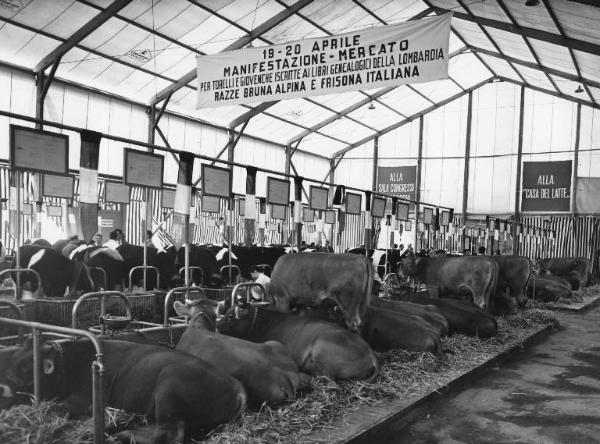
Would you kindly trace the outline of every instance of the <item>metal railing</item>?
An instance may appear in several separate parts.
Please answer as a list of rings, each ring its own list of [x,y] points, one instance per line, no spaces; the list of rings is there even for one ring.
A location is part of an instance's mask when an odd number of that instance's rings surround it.
[[[103,292],[95,292],[87,293],[78,298],[72,309],[72,328],[77,330],[79,308],[85,299],[100,298],[101,302],[101,309],[100,318],[104,319],[106,312],[106,299],[112,297],[117,297],[124,301],[126,312],[126,318],[131,322],[131,310],[130,303],[124,293],[116,291],[107,291]],[[105,334],[106,330],[106,326],[103,322],[101,328],[101,334]]]
[[[157,288],[160,284],[160,273],[157,267],[145,265],[140,266],[136,266],[132,268],[129,273],[129,278],[128,282],[129,286],[128,287],[130,293],[133,288],[133,275],[134,271],[139,270],[144,270],[146,273],[146,270],[152,270],[155,272],[157,280]],[[146,285],[146,279],[143,279],[143,290],[145,291],[147,290]]]
[[[228,284],[232,284],[233,282],[233,275],[232,271],[237,270],[237,276],[241,276],[241,271],[238,265],[226,265],[221,267],[219,271],[222,277],[224,276],[224,272],[228,270],[228,278],[229,276]]]
[[[40,274],[36,271],[32,269],[28,268],[22,268],[14,268],[6,269],[0,272],[0,281],[3,274],[13,273],[13,272],[17,274],[17,281],[21,280],[19,276],[25,272],[34,274],[37,280],[38,286],[38,291],[42,291],[42,280]],[[20,289],[18,285],[15,285],[14,289],[16,301],[21,299]]]
[[[20,327],[28,327],[32,330],[33,346],[33,356],[34,366],[33,370],[34,388],[34,396],[38,401],[40,397],[41,371],[42,363],[41,354],[40,333],[44,331],[65,334],[77,337],[83,337],[89,339],[95,347],[96,357],[91,366],[92,376],[92,413],[94,421],[94,444],[100,444],[104,443],[104,406],[102,389],[104,368],[103,363],[103,353],[102,342],[91,333],[87,331],[57,326],[39,323],[0,317],[0,324],[5,324],[14,325]]]
[[[200,272],[200,282],[198,282],[198,285],[202,285],[204,281],[204,274],[202,268],[198,266],[188,266],[188,270],[190,271],[195,270]],[[186,267],[184,266],[179,269],[179,276],[185,279],[185,271]],[[185,282],[185,286],[189,286],[191,282]],[[191,281],[191,272],[189,275]],[[184,276],[182,276],[182,273],[184,273]]]
[[[102,290],[107,290],[108,283],[106,270],[100,267],[92,266],[94,267],[88,267],[88,268],[90,272],[90,276],[92,271],[100,271],[103,277],[103,285]],[[93,281],[93,276],[92,279]],[[95,280],[94,283],[95,285]]]
[[[163,327],[169,327],[169,313],[170,303],[172,298],[174,294],[179,293],[185,293],[187,299],[187,295],[191,292],[198,291],[203,292],[202,288],[197,286],[191,286],[187,287],[177,287],[172,289],[166,294],[164,304]]]
[[[9,300],[4,299],[0,299],[0,306],[6,306],[12,309],[12,310],[16,315],[18,320],[25,320],[23,313],[20,307],[15,303]],[[18,331],[18,344],[22,346],[24,337],[23,332],[23,328],[19,326]]]
[[[269,302],[265,300],[267,296],[266,290],[262,284],[254,282],[246,282],[244,283],[240,283],[235,286],[232,291],[231,299],[231,303],[232,307],[236,305],[235,300],[238,291],[244,289],[246,290],[246,303],[263,303],[268,304]],[[254,287],[259,288],[262,293],[262,298],[258,301],[253,300],[251,294],[251,289]]]

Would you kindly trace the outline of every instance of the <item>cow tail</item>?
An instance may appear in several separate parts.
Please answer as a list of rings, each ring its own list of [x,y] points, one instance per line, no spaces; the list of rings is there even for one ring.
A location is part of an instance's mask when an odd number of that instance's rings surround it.
[[[493,295],[495,294],[497,286],[499,275],[499,265],[496,261],[492,261],[494,273],[493,272],[493,277],[491,281],[486,289],[486,294],[488,299],[487,304],[487,310],[491,312]]]

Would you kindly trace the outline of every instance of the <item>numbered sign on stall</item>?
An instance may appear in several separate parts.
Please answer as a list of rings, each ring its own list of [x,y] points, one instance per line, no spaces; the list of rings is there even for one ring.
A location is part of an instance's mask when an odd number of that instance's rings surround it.
[[[399,220],[404,221],[408,221],[409,219],[409,204],[407,203],[401,202],[397,202],[396,215],[396,219]]]
[[[306,222],[313,222],[314,220],[314,212],[312,209],[308,208],[303,208],[303,221]]]
[[[333,210],[329,210],[325,211],[325,223],[330,224],[334,224],[335,222],[335,211]]]
[[[315,210],[319,210],[323,211],[327,210],[328,197],[329,193],[329,189],[328,188],[311,185],[310,188],[310,194],[309,205],[310,209]]]
[[[202,194],[205,195],[225,198],[229,198],[231,194],[231,170],[224,168],[206,165],[207,164],[202,164],[202,170],[201,174],[202,182]]]
[[[267,203],[277,205],[285,205],[289,202],[290,192],[290,184],[289,180],[272,177],[267,177]]]
[[[114,203],[129,204],[130,194],[130,189],[129,185],[114,182],[107,181],[105,184],[105,201]]]
[[[219,197],[202,195],[201,204],[201,211],[207,213],[220,213],[220,204],[221,198]]]
[[[175,197],[175,190],[173,190],[163,189],[161,193],[161,202],[162,208],[174,209]]]
[[[354,214],[358,215],[361,214],[361,210],[362,196],[356,193],[346,192],[346,205],[345,212],[348,214]]]
[[[425,207],[423,210],[423,223],[427,225],[428,225],[432,224],[433,220],[433,209],[431,208]]]
[[[69,137],[66,135],[24,127],[10,124],[10,165],[11,169],[19,169],[47,173],[52,173],[65,175],[68,174],[69,144]]]
[[[450,224],[450,215],[449,211],[442,211],[441,216],[441,226],[446,227]]]

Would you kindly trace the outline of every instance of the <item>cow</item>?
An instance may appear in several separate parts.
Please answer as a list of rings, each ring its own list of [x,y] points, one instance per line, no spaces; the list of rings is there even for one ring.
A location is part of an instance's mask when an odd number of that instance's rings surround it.
[[[301,372],[313,375],[324,375],[335,380],[352,379],[371,379],[376,377],[379,369],[377,358],[367,343],[361,338],[339,325],[324,320],[301,316],[255,305],[250,305],[245,316],[236,316],[234,308],[226,310],[227,314],[218,319],[218,332],[260,343],[268,341],[279,341],[292,357]]]
[[[402,277],[413,277],[418,282],[425,283],[431,297],[437,298],[441,295],[449,294],[468,295],[480,308],[484,308],[489,311],[493,310],[493,296],[497,283],[499,272],[498,264],[488,257],[477,256],[451,257],[420,257],[415,260],[414,255],[410,252],[401,262],[398,273]]]
[[[269,341],[259,344],[215,332],[218,302],[201,297],[183,304],[177,300],[174,304],[176,312],[181,316],[190,317],[190,323],[178,343],[176,349],[193,355],[210,363],[224,373],[241,381],[248,395],[249,404],[257,408],[265,402],[270,405],[277,405],[288,399],[293,399],[301,381],[298,367],[279,341]]]
[[[544,276],[542,277],[537,277],[531,280],[530,281],[527,289],[529,297],[535,300],[539,300],[543,302],[556,302],[562,299],[571,299],[572,295],[572,291],[570,283],[564,279],[553,276]]]
[[[399,265],[401,257],[401,253],[400,250],[392,249],[375,249],[377,250],[369,249],[367,257],[371,260],[380,279],[383,279],[387,273],[391,273],[396,271]],[[365,248],[358,247],[356,248],[349,249],[345,252],[352,254],[355,254],[365,256]],[[386,266],[386,260],[387,262],[387,269]]]
[[[44,293],[48,297],[61,297],[66,295],[68,290],[68,296],[72,298],[77,297],[79,293],[93,291],[93,283],[88,268],[83,264],[65,257],[54,249],[37,245],[26,245],[20,248],[20,266],[23,268],[30,268],[37,272],[40,276],[42,281],[41,285]],[[33,292],[37,289],[31,280],[34,277],[29,273],[21,273],[21,281],[23,288],[30,287]]]
[[[439,310],[433,305],[426,306],[415,304],[405,301],[398,301],[380,298],[372,298],[371,305],[381,309],[397,313],[408,316],[418,316],[431,325],[440,336],[444,336],[448,334],[449,330],[449,325],[447,320]]]
[[[237,265],[240,269],[241,277],[245,279],[250,279],[250,274],[249,270],[251,266],[256,265],[267,264],[272,270],[280,256],[286,255],[286,249],[280,246],[262,247],[253,246],[251,247],[232,245],[231,250],[231,255],[232,265]],[[219,269],[224,266],[229,265],[229,252],[227,246],[221,247],[209,247],[214,254],[217,260],[217,265]],[[269,275],[270,271],[266,269],[266,274]]]
[[[117,290],[119,291],[123,289],[123,284],[127,277],[123,258],[116,250],[106,247],[90,245],[82,245],[71,252],[70,259],[83,263],[89,267],[102,268],[106,274],[106,289],[104,283],[99,279],[103,276],[95,270],[90,269],[90,273],[94,282],[96,288],[103,288],[106,290]]]
[[[562,277],[568,280],[573,290],[577,290],[583,287],[585,287],[588,281],[590,270],[590,263],[589,259],[582,257],[563,257],[559,258],[547,258],[538,260],[537,264],[541,271],[542,277],[546,272],[550,272],[553,275]]]
[[[483,338],[491,337],[496,335],[498,326],[496,320],[488,312],[477,307],[473,302],[460,300],[449,298],[431,298],[427,292],[419,292],[415,294],[411,293],[403,295],[402,299],[413,304],[430,305],[435,306],[446,319],[448,323],[450,334],[458,333]]]
[[[246,394],[240,382],[218,370],[206,362],[185,353],[169,350],[159,346],[112,340],[101,340],[104,355],[103,362],[104,375],[103,396],[106,405],[132,413],[145,414],[154,424],[152,442],[173,442],[176,435],[188,437],[207,431],[236,417],[244,410],[246,403]],[[92,399],[91,363],[95,358],[95,349],[89,340],[63,340],[42,345],[42,359],[41,398],[48,400],[55,399],[63,402],[68,413],[74,417],[89,416]],[[17,393],[33,393],[33,354],[30,340],[24,347],[14,346],[0,350],[0,386],[5,397],[4,404],[8,407],[19,401]],[[143,442],[143,431],[129,431],[118,434],[132,442]]]
[[[221,288],[222,284],[221,280],[214,277],[219,275],[219,270],[215,254],[209,249],[203,246],[197,245],[189,245],[189,266],[201,267],[202,272],[201,276],[197,270],[192,269],[190,272],[190,277],[192,282],[198,285],[202,284],[209,288]],[[177,253],[176,264],[178,269],[185,265],[185,250],[182,246]]]
[[[524,307],[527,299],[526,294],[527,283],[532,272],[532,268],[530,260],[521,256],[488,256],[498,264],[499,270],[498,281],[495,294],[495,303],[498,309],[500,305],[506,305],[507,312],[515,312],[518,306]]]
[[[280,257],[274,267],[271,278],[270,295],[274,298],[278,311],[289,311],[290,307],[301,305],[316,306],[328,298],[334,300],[343,313],[346,324],[352,331],[357,331],[360,326],[373,289],[373,268],[369,260],[364,257],[351,254],[299,253]]]
[[[160,275],[160,282],[157,282],[156,275],[153,271],[147,271],[147,282],[146,289],[152,289],[157,288],[168,289],[171,285],[171,280],[177,273],[175,262],[177,253],[174,247],[170,247],[165,250],[159,250],[149,247],[147,250],[147,265],[156,267],[159,271]],[[130,244],[122,244],[116,249],[123,259],[123,264],[127,281],[130,270],[134,267],[143,265],[144,253],[144,247]],[[137,270],[133,272],[132,280],[134,285],[141,286],[143,277],[143,270]]]

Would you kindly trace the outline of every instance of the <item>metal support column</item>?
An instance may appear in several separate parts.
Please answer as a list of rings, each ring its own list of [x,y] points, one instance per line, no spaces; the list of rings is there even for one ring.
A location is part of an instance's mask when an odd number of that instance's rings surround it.
[[[423,142],[423,137],[424,117],[420,115],[419,120],[419,142],[418,147],[417,170],[416,185],[415,196],[416,196],[415,200],[420,202],[421,198],[421,190],[422,164]],[[415,203],[415,227],[414,248],[415,252],[417,251],[418,229],[418,223],[419,205]]]
[[[472,92],[469,92],[468,97],[468,109],[467,118],[465,152],[464,172],[463,181],[463,196],[462,203],[463,225],[466,226],[468,201],[468,189],[470,173],[470,162],[471,140],[472,110]],[[463,232],[461,247],[461,251],[465,249],[465,243],[464,234]]]
[[[524,114],[525,87],[521,85],[519,111],[519,126],[518,141],[517,164],[516,184],[515,191],[515,199],[514,218],[517,224],[520,220],[520,207],[521,187],[522,165],[523,136]],[[513,241],[513,254],[517,255],[520,254],[519,241],[519,236],[514,236]]]
[[[575,143],[571,185],[572,186],[571,199],[571,210],[574,228],[576,225],[576,219],[577,215],[576,210],[577,186],[578,168],[580,141],[581,111],[581,104],[577,104],[576,127]],[[578,238],[580,233],[576,230],[574,230],[576,250],[576,256],[585,255],[585,247],[583,253],[580,249],[580,243]]]

